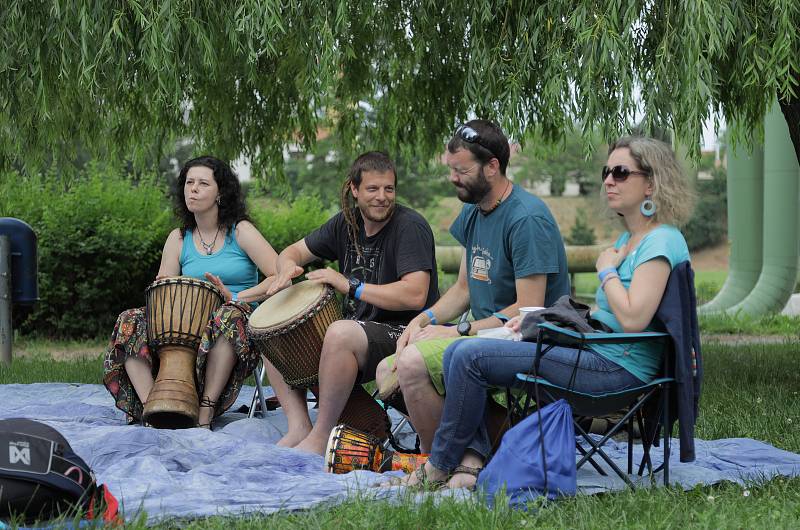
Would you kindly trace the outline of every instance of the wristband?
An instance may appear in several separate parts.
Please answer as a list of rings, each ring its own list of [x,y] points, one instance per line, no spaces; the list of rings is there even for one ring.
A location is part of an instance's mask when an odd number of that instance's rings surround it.
[[[238,301],[238,293],[232,293],[231,301],[235,301],[234,302]]]
[[[601,290],[604,290],[605,285],[612,279],[615,278],[619,278],[619,275],[615,272],[610,272],[605,275],[605,276],[600,285]]]
[[[429,318],[429,320],[431,325],[437,325],[438,321],[435,316],[431,309],[427,309],[422,312]]]
[[[602,283],[607,276],[612,273],[617,274],[618,272],[616,268],[614,267],[608,267],[606,268],[601,270],[597,273],[598,277],[601,282]]]
[[[497,318],[504,324],[508,322],[509,318],[509,317],[504,314],[500,312],[495,312],[491,315]]]
[[[362,281],[355,290],[354,297],[360,301],[361,297],[362,293],[364,289],[365,285]]]

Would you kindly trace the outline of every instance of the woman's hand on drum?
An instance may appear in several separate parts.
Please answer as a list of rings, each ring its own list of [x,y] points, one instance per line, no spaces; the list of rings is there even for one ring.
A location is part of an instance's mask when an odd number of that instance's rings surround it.
[[[306,274],[307,279],[315,283],[325,283],[330,285],[338,292],[347,296],[350,287],[348,278],[336,271],[330,268],[325,268],[323,269],[317,269]]]
[[[224,284],[219,277],[211,273],[207,272],[205,274],[205,278],[217,287],[220,291],[223,297],[226,302],[232,300],[232,293]]]
[[[292,267],[287,267],[286,270],[282,270],[274,276],[272,282],[269,283],[264,294],[267,298],[292,285],[292,279],[301,275],[304,271],[303,267],[296,265]]]
[[[618,249],[611,247],[604,250],[598,256],[596,263],[596,270],[599,272],[610,267],[617,268],[628,254],[628,245],[626,244]]]

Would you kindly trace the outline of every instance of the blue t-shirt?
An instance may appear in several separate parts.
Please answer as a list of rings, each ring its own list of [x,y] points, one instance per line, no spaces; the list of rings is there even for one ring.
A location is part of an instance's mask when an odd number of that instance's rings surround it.
[[[570,288],[565,249],[558,226],[545,203],[514,184],[511,194],[493,211],[487,215],[482,214],[476,204],[465,204],[449,231],[466,249],[467,273],[471,311],[474,319],[486,318],[517,301],[515,280],[537,274],[547,274],[547,282],[544,305],[549,306],[562,296],[570,293]]]
[[[223,247],[210,255],[201,254],[197,250],[193,241],[193,230],[187,230],[184,236],[180,258],[181,271],[182,275],[205,280],[204,273],[209,272],[219,277],[228,289],[233,293],[237,293],[254,286],[258,283],[258,270],[255,264],[238,244],[235,235],[235,224],[225,236]]]
[[[636,248],[629,252],[617,269],[623,286],[629,289],[635,269],[644,263],[653,259],[662,258],[668,261],[671,269],[682,262],[690,260],[688,246],[681,232],[673,226],[662,224],[644,236]],[[649,382],[657,376],[662,367],[663,343],[647,342],[649,343],[592,345],[592,350],[621,366],[644,382]],[[616,332],[623,332],[622,326],[612,312],[604,290],[598,287],[596,294],[597,311],[591,316],[603,322]],[[630,238],[630,232],[624,232],[615,243],[615,248],[619,248],[626,244]],[[645,331],[661,331],[652,320]]]

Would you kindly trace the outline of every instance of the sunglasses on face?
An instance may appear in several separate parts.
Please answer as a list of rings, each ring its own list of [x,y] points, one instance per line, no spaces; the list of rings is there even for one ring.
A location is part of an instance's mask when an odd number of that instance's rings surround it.
[[[615,182],[624,182],[630,175],[637,174],[649,176],[649,172],[635,170],[631,170],[628,166],[622,165],[618,165],[612,167],[604,166],[601,171],[601,181],[605,181],[608,175],[611,174]]]
[[[463,140],[469,143],[475,143],[486,149],[496,158],[498,158],[496,154],[489,146],[484,143],[482,138],[476,130],[466,125],[461,125],[455,130],[455,135],[459,137]]]

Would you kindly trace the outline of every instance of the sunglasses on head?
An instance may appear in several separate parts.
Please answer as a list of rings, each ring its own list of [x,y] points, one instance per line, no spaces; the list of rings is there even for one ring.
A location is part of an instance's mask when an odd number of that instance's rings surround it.
[[[475,143],[486,149],[496,158],[498,157],[495,152],[489,146],[484,143],[482,138],[478,132],[470,126],[465,125],[461,125],[455,130],[455,135],[459,137],[463,140],[469,143]]]
[[[636,170],[631,170],[628,166],[622,165],[618,165],[613,167],[603,166],[601,173],[601,181],[605,181],[608,175],[611,174],[613,178],[616,182],[624,182],[630,175],[637,174],[649,176],[649,172]]]

